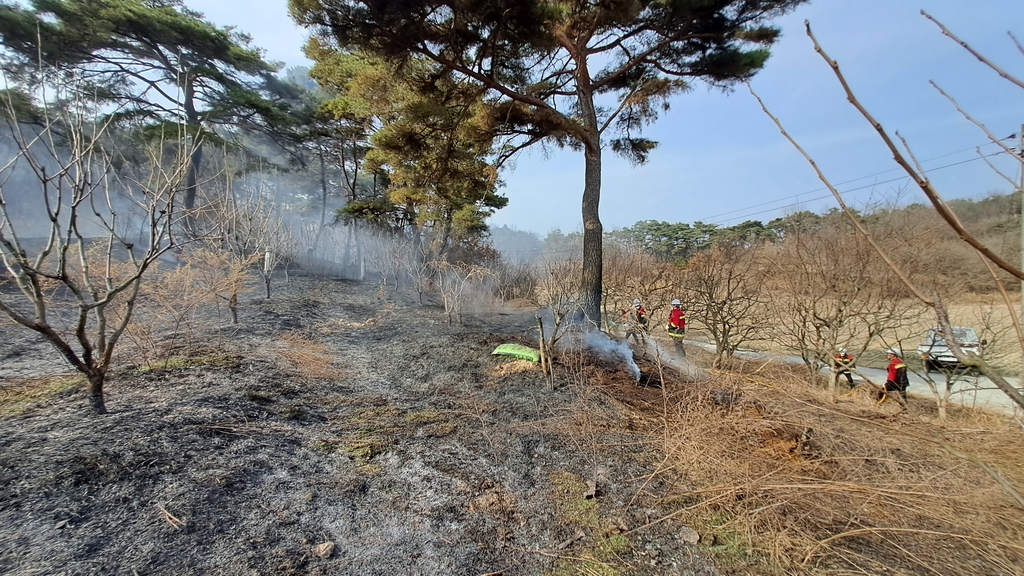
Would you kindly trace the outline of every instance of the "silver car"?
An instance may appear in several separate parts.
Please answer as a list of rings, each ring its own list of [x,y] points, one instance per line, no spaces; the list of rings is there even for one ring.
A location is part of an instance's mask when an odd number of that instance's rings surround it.
[[[926,333],[924,341],[916,350],[923,363],[927,373],[933,370],[950,370],[964,367],[957,359],[949,348],[943,337],[941,330],[937,328],[933,328]],[[981,356],[987,341],[980,339],[974,329],[963,327],[952,327],[955,340],[964,353],[974,353]]]

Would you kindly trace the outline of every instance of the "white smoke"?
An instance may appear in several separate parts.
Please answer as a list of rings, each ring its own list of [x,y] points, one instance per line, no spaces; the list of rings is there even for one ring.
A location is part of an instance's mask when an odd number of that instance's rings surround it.
[[[702,369],[690,363],[685,355],[668,349],[664,347],[653,338],[647,338],[645,341],[646,350],[660,363],[673,369],[687,382],[696,382],[709,379],[709,374]]]
[[[584,344],[590,349],[609,360],[614,361],[621,361],[625,363],[627,368],[634,380],[639,381],[641,374],[640,370],[633,358],[633,352],[628,343],[616,341],[612,339],[604,333],[595,329],[587,331],[582,335]]]

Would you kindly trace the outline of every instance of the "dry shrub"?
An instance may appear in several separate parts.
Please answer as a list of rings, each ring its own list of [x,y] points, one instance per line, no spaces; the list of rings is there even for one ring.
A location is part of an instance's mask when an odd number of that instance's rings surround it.
[[[495,280],[494,285],[495,296],[502,302],[520,299],[533,299],[536,295],[538,280],[534,266],[526,262],[507,262],[503,260],[499,260],[490,266],[491,273]]]
[[[1019,490],[1024,487],[1024,458],[1020,453],[1021,430],[993,415],[956,409],[944,428],[932,424],[935,408],[927,399],[911,399],[910,412],[901,414],[894,402],[878,406],[866,395],[851,395],[832,405],[825,392],[802,383],[794,368],[766,365],[751,373],[716,372],[710,385],[671,387],[670,408],[662,435],[669,464],[663,471],[683,474],[674,490],[679,509],[669,517],[694,527],[724,564],[762,573],[1024,573],[1024,510],[977,465],[949,453],[936,440],[942,438],[959,451],[976,455]]]
[[[240,258],[229,252],[193,244],[182,256],[179,265],[155,271],[142,286],[140,302],[127,334],[130,345],[123,350],[134,362],[148,366],[176,355],[192,355],[200,346],[196,337],[206,320],[200,318],[200,312],[206,307],[216,307],[219,317],[221,304],[226,304],[234,318],[239,297],[253,290],[247,283],[251,266],[258,257]]]
[[[303,377],[316,379],[337,380],[343,375],[343,371],[333,364],[335,360],[335,352],[322,343],[296,333],[282,333],[273,344],[269,347],[269,351],[275,354],[288,364],[288,368]]]

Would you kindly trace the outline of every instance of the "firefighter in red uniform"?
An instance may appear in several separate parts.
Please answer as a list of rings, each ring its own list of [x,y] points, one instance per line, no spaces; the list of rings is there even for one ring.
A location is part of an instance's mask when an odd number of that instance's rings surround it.
[[[638,298],[633,301],[634,310],[630,324],[626,331],[626,339],[633,338],[635,342],[640,343],[644,342],[644,336],[648,331],[648,320],[645,309],[642,305],[641,300]],[[627,317],[627,313],[623,312],[624,321]]]
[[[686,355],[682,342],[683,335],[685,334],[685,313],[681,308],[681,304],[678,299],[674,299],[671,303],[672,307],[666,328],[673,343],[676,351],[680,356],[685,357]]]
[[[845,375],[851,389],[855,385],[853,380],[851,368],[854,368],[854,359],[848,352],[846,348],[840,348],[838,352],[835,356],[835,367],[837,375]]]
[[[906,366],[897,350],[891,348],[887,352],[887,359],[889,360],[887,378],[884,388],[883,400],[888,392],[898,392],[902,397],[904,401],[908,400],[906,391],[909,385]]]
[[[668,321],[667,329],[670,334],[680,335],[685,334],[685,326],[686,322],[685,317],[685,313],[681,308],[681,303],[678,299],[674,299],[671,303],[672,307]]]

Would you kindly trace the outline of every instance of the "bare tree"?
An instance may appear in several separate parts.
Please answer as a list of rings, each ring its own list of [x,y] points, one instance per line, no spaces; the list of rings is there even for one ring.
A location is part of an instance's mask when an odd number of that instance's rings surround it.
[[[552,314],[541,337],[544,342],[544,347],[548,352],[553,351],[561,338],[567,333],[579,311],[577,304],[580,292],[580,276],[583,264],[578,254],[572,254],[568,258],[544,260],[538,273],[538,302]]]
[[[602,304],[605,309],[603,314],[606,324],[610,324],[612,318],[618,318],[623,310],[632,310],[632,301],[639,297],[651,318],[660,311],[668,309],[671,299],[678,296],[671,293],[674,285],[672,281],[675,270],[672,264],[662,262],[639,246],[631,243],[618,243],[606,247],[604,255],[604,278]]]
[[[689,262],[687,270],[684,303],[691,314],[690,321],[704,327],[714,341],[716,348],[714,362],[715,367],[720,367],[725,359],[731,357],[741,344],[762,339],[770,321],[767,311],[767,294],[765,288],[766,272],[761,260],[760,249],[742,249],[723,243],[706,252],[695,255]]]
[[[980,373],[975,367],[963,365],[944,366],[940,365],[932,366],[925,362],[921,376],[928,386],[935,400],[940,419],[946,420],[951,397],[955,393],[968,394],[981,388]],[[969,325],[975,328],[984,347],[985,360],[992,366],[996,366],[1007,356],[1001,345],[1003,340],[1012,338],[1016,344],[1012,334],[1012,328],[999,324],[994,317],[994,309],[991,303],[980,302],[971,306],[968,312],[959,311],[970,320],[963,324],[963,318],[959,319],[958,325]]]
[[[174,245],[172,231],[176,191],[180,189],[189,165],[184,128],[144,148],[148,162],[120,180],[112,168],[117,151],[101,148],[109,126],[89,120],[90,104],[74,97],[61,102],[60,94],[46,102],[47,115],[44,129],[30,129],[18,123],[12,102],[7,101],[7,127],[17,151],[0,169],[0,252],[6,272],[19,291],[0,295],[0,309],[19,324],[42,335],[77,370],[89,380],[91,405],[97,414],[105,413],[104,384],[112,363],[114,350],[132,319],[144,276],[162,253]],[[9,197],[30,193],[50,224],[44,239],[34,243],[20,216],[10,210]],[[122,222],[130,212],[144,220],[142,244],[127,236]],[[21,189],[14,175],[19,170],[30,171],[35,191]]]
[[[772,253],[770,271],[770,298],[774,324],[772,332],[776,343],[781,344],[800,356],[809,369],[812,382],[817,382],[824,366],[832,369],[829,387],[832,397],[836,399],[836,378],[839,372],[835,358],[836,350],[841,347],[851,350],[857,358],[884,334],[894,334],[914,316],[915,311],[907,309],[903,303],[908,291],[885,266],[868,244],[843,217],[836,215],[824,226],[804,229],[798,225],[788,231]],[[891,228],[889,219],[877,218],[877,228]]]
[[[490,272],[484,267],[460,263],[454,264],[441,260],[430,261],[430,267],[436,271],[436,278],[437,286],[442,297],[449,324],[453,323],[453,316],[462,324],[462,315],[466,301],[474,291],[480,290],[484,282],[490,278]]]
[[[276,269],[283,263],[290,263],[296,251],[296,240],[290,228],[281,216],[278,207],[272,201],[265,180],[259,178],[253,187],[244,183],[236,187],[231,181],[227,182],[226,193],[221,196],[209,199],[200,212],[195,224],[201,238],[208,244],[219,242],[222,249],[233,254],[234,258],[228,263],[230,269],[244,262],[252,263],[263,280],[266,299],[271,298],[271,280]],[[231,299],[237,306],[237,293]]]
[[[388,232],[378,232],[371,242],[364,243],[364,253],[370,266],[379,276],[380,291],[384,294],[389,284],[393,279],[395,292],[399,289],[402,280],[408,269],[407,260],[410,254],[418,253],[414,239],[407,235]]]
[[[519,298],[531,299],[535,297],[538,285],[537,273],[533,265],[524,261],[508,261],[503,259],[492,266],[491,270],[495,278],[495,294],[502,303]]]

